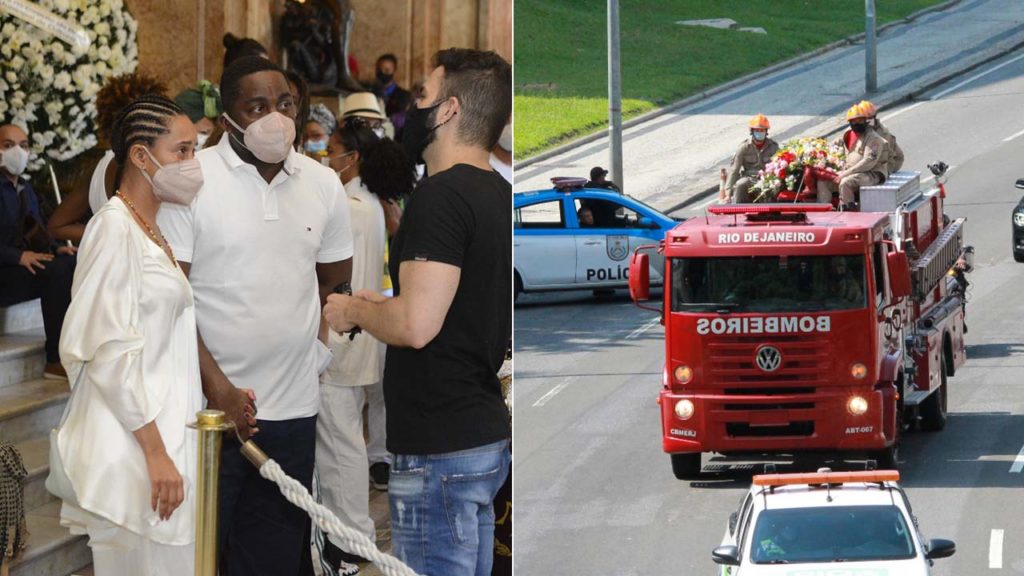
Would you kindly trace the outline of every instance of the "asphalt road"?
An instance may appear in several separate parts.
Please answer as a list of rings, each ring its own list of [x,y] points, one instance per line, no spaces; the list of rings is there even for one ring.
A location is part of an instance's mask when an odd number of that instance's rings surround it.
[[[696,483],[675,480],[667,456],[661,451],[657,399],[663,362],[663,331],[654,314],[635,308],[623,290],[601,300],[584,291],[521,295],[515,310],[515,413],[514,417],[515,569],[521,575],[681,575],[717,573],[709,552],[720,541],[726,521],[750,483],[755,464],[704,455],[704,477]],[[968,310],[968,364],[950,380],[949,421],[944,432],[914,432],[903,439],[901,473],[925,537],[955,539],[958,551],[952,558],[937,561],[932,572],[938,575],[1024,573],[1024,489],[1024,290],[1024,264],[1014,263],[1010,251],[1010,210],[1023,193],[1012,186],[1024,173],[1024,54],[1017,53],[935,89],[928,99],[887,112],[883,117],[907,154],[906,166],[927,172],[923,164],[941,159],[951,165],[946,212],[952,217],[967,216],[966,241],[977,249]],[[698,206],[684,214],[700,214]]]

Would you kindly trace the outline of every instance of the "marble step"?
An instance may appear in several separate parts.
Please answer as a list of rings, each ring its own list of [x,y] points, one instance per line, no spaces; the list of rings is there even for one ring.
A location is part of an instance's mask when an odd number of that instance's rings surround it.
[[[31,439],[48,437],[50,430],[59,424],[63,409],[69,395],[69,386],[68,381],[36,379],[0,388],[0,438],[12,443],[20,443]]]
[[[48,492],[45,487],[45,482],[49,472],[49,436],[45,436],[16,443],[15,447],[21,455],[28,473],[24,483],[24,500],[26,509],[31,510],[45,505],[55,500],[55,497]]]
[[[40,300],[35,299],[30,301],[25,302],[6,307],[0,307],[0,335],[4,335],[17,332],[33,329],[41,329],[43,324]]]
[[[87,546],[87,539],[83,536],[73,536],[64,528],[59,525],[60,501],[54,501],[30,511],[26,514],[29,533],[27,548],[22,556],[10,564],[10,576],[66,576],[92,563],[91,552]]]
[[[0,335],[0,390],[27,380],[41,377],[45,366],[45,356],[44,347],[45,337],[41,327],[15,333],[7,333]]]

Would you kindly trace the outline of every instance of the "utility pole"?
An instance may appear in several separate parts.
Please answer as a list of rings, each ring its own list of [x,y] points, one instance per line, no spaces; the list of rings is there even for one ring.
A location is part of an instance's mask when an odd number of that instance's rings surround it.
[[[608,0],[608,69],[610,158],[611,168],[611,179],[619,185],[620,189],[625,189],[622,162],[622,129],[621,96],[620,43],[619,14],[619,0]]]
[[[870,93],[877,91],[877,65],[876,48],[877,44],[876,33],[876,19],[875,0],[865,0],[866,23],[865,38],[865,70],[866,92]]]

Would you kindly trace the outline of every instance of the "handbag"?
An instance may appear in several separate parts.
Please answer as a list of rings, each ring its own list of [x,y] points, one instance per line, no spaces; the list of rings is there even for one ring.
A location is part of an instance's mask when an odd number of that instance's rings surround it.
[[[49,474],[45,482],[45,487],[48,492],[69,504],[79,506],[79,501],[68,476],[61,457],[58,444],[58,433],[65,423],[71,410],[73,400],[80,385],[85,371],[84,363],[79,372],[58,426],[50,431]]]

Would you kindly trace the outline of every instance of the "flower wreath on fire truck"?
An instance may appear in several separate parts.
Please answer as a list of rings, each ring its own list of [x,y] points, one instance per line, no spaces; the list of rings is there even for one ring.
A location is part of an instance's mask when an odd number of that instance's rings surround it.
[[[846,152],[842,146],[831,145],[825,139],[808,137],[786,142],[759,173],[757,182],[751,187],[750,192],[754,202],[790,202],[798,200],[813,200],[816,196],[815,184],[817,180],[826,179],[831,180],[844,165]]]

